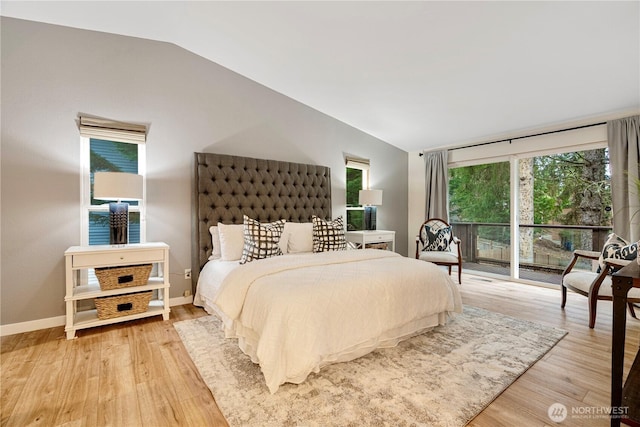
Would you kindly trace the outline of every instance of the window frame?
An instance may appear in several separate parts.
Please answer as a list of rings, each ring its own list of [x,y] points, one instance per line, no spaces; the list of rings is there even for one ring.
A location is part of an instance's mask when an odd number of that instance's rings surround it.
[[[502,162],[509,162],[510,166],[510,255],[510,280],[556,289],[556,287],[543,282],[538,282],[520,278],[520,247],[519,234],[520,230],[519,209],[519,163],[521,159],[598,149],[606,149],[608,145],[605,137],[591,136],[597,129],[592,129],[584,133],[590,138],[578,136],[571,144],[559,144],[552,148],[545,145],[541,148],[504,154],[495,152],[496,147],[487,148],[482,146],[487,152],[482,158],[467,154],[478,147],[470,148],[453,160],[449,156],[448,169],[455,168]],[[545,136],[546,140],[553,136],[561,140],[565,135],[557,135]],[[481,273],[490,277],[492,273]],[[535,141],[536,137],[529,138]],[[505,276],[496,276],[500,278]]]
[[[109,204],[91,205],[91,195],[90,144],[91,137],[85,136],[80,136],[81,150],[81,181],[80,185],[81,197],[81,246],[89,246],[89,216],[91,212],[109,212]],[[116,141],[112,139],[102,138],[104,140],[122,143],[132,143],[138,146],[138,174],[143,176],[143,199],[139,200],[137,205],[129,205],[129,212],[137,212],[140,216],[140,243],[146,242],[146,145],[143,143],[139,143],[120,141]]]
[[[369,189],[370,175],[370,165],[369,160],[365,159],[357,159],[347,158],[346,161],[345,172],[345,176],[347,173],[347,169],[356,169],[362,171],[362,189],[364,190]],[[348,224],[349,212],[352,211],[360,211],[364,212],[364,206],[360,205],[360,204],[349,206],[345,197],[345,206],[346,210],[345,217],[345,223]],[[346,197],[346,189],[348,184],[345,179],[345,195]]]

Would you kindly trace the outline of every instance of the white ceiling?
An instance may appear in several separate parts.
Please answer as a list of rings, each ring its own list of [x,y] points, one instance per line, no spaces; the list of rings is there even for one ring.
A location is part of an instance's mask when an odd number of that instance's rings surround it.
[[[473,2],[397,1],[256,2],[76,1],[15,2],[2,0],[0,13],[6,16],[169,42],[180,46],[407,151],[459,145],[571,123],[575,123],[640,108],[640,2],[574,2]]]

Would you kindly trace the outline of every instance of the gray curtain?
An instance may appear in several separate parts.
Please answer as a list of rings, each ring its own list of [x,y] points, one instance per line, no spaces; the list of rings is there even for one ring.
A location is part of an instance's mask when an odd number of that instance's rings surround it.
[[[424,152],[425,166],[425,181],[426,193],[425,218],[440,218],[449,222],[448,203],[448,151],[445,150],[437,152]]]
[[[638,189],[640,154],[640,115],[607,122],[608,143],[612,174],[611,183],[614,233],[627,240],[633,242],[640,240],[640,196]]]

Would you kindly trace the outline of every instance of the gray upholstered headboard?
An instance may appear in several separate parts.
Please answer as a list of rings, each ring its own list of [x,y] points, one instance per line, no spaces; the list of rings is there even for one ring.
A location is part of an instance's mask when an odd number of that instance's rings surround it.
[[[209,227],[221,222],[227,224],[242,224],[244,214],[262,222],[269,222],[281,219],[294,222],[310,222],[313,215],[327,219],[331,219],[331,184],[329,167],[305,164],[208,153],[195,153],[194,202],[193,213],[192,279],[194,290],[199,272],[211,255],[212,247]]]

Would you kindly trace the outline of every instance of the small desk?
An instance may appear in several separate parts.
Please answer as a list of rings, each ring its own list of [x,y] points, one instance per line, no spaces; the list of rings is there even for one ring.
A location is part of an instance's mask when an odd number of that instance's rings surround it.
[[[369,244],[382,243],[386,243],[390,244],[390,250],[395,252],[395,231],[381,230],[361,230],[359,231],[347,231],[345,235],[348,242],[355,244],[357,248],[364,249]]]
[[[640,392],[640,351],[636,356],[623,390],[623,374],[626,327],[627,294],[632,287],[640,287],[640,265],[635,260],[612,275],[613,310],[612,350],[611,387],[611,426],[619,427],[621,422],[620,414],[614,413],[627,406],[628,410],[624,415],[630,417],[623,419],[624,423],[633,426],[640,427],[640,402],[636,399]]]

